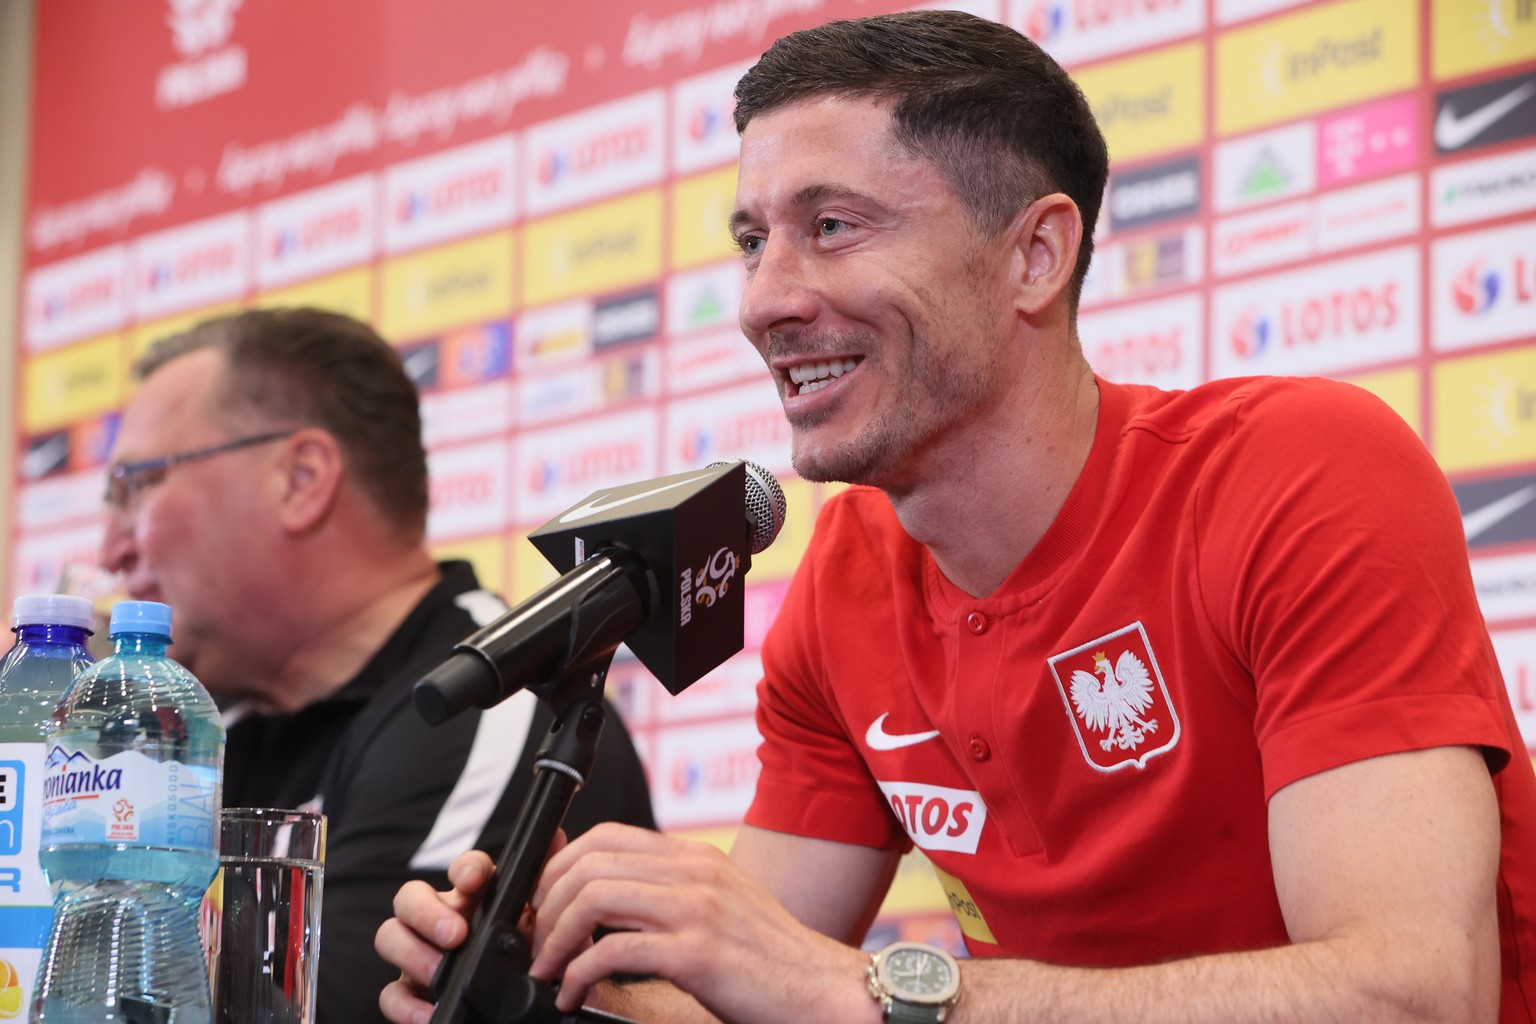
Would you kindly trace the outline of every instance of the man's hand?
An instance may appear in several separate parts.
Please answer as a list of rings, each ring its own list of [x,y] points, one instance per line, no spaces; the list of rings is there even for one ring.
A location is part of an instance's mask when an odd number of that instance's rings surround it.
[[[427,1024],[433,1008],[425,997],[432,977],[446,950],[456,948],[468,938],[469,920],[495,871],[491,858],[482,851],[469,851],[455,859],[448,871],[453,890],[441,894],[422,881],[412,881],[403,886],[394,898],[395,917],[385,922],[376,934],[375,948],[383,958],[403,971],[400,979],[387,986],[380,995],[380,1007],[387,1018],[397,1024]]]
[[[713,847],[626,826],[600,824],[550,859],[534,896],[536,956],[529,973],[539,978],[562,980],[557,1003],[563,1011],[578,1007],[593,984],[613,974],[659,975],[690,994],[717,1016],[730,1020],[802,1022],[819,1019],[852,1022],[878,1020],[877,1007],[862,987],[865,954],[802,923],[779,899],[731,859]],[[616,930],[593,944],[588,939],[599,925]],[[807,877],[806,889],[815,890],[816,882]]]

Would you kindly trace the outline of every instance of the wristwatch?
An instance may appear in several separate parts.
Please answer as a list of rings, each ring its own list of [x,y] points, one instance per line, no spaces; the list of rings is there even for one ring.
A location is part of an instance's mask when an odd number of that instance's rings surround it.
[[[959,998],[960,971],[956,959],[942,950],[926,944],[908,941],[898,941],[873,954],[866,972],[868,991],[883,1008],[883,1020],[897,1024],[937,1024],[944,1021]]]

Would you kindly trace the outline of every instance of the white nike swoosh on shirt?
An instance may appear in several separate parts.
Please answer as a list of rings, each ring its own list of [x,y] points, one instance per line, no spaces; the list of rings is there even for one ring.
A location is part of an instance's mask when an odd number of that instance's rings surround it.
[[[702,473],[697,475],[636,494],[629,495],[610,501],[604,501],[603,498],[592,499],[563,514],[558,521],[563,524],[575,521],[658,494],[693,483],[711,474]]]
[[[1531,503],[1536,497],[1536,484],[1532,484],[1502,497],[1482,507],[1462,514],[1465,538],[1470,541]]]
[[[874,751],[891,751],[915,745],[940,736],[938,730],[907,734],[891,734],[884,731],[883,725],[889,713],[882,714],[872,722],[867,731],[865,738],[867,745]]]
[[[1536,93],[1536,83],[1527,83],[1467,114],[1458,115],[1449,102],[1441,108],[1434,125],[1434,135],[1437,145],[1443,150],[1454,150],[1464,145],[1519,106]]]

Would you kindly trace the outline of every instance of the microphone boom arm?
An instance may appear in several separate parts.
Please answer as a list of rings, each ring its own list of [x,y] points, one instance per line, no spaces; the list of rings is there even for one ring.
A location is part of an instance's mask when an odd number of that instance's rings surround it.
[[[436,1003],[431,1024],[555,1024],[571,1020],[614,1020],[618,1018],[592,1016],[585,1009],[564,1017],[554,1008],[554,987],[527,974],[532,958],[529,943],[518,927],[565,812],[593,766],[605,717],[602,695],[612,649],[594,671],[591,665],[563,677],[555,720],[538,753],[533,782],[512,832],[498,859],[492,890],[476,912],[465,945],[446,954],[432,980],[431,995]]]

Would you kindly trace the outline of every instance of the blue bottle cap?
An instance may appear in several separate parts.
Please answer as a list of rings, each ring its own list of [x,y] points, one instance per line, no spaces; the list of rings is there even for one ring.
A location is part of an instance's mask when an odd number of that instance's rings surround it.
[[[13,604],[13,628],[29,625],[61,625],[79,627],[89,631],[95,622],[94,609],[91,601],[83,596],[62,594],[18,595]]]
[[[143,633],[160,636],[169,641],[171,637],[172,610],[168,604],[151,601],[121,601],[113,606],[110,620],[109,635],[115,637],[123,633]]]

